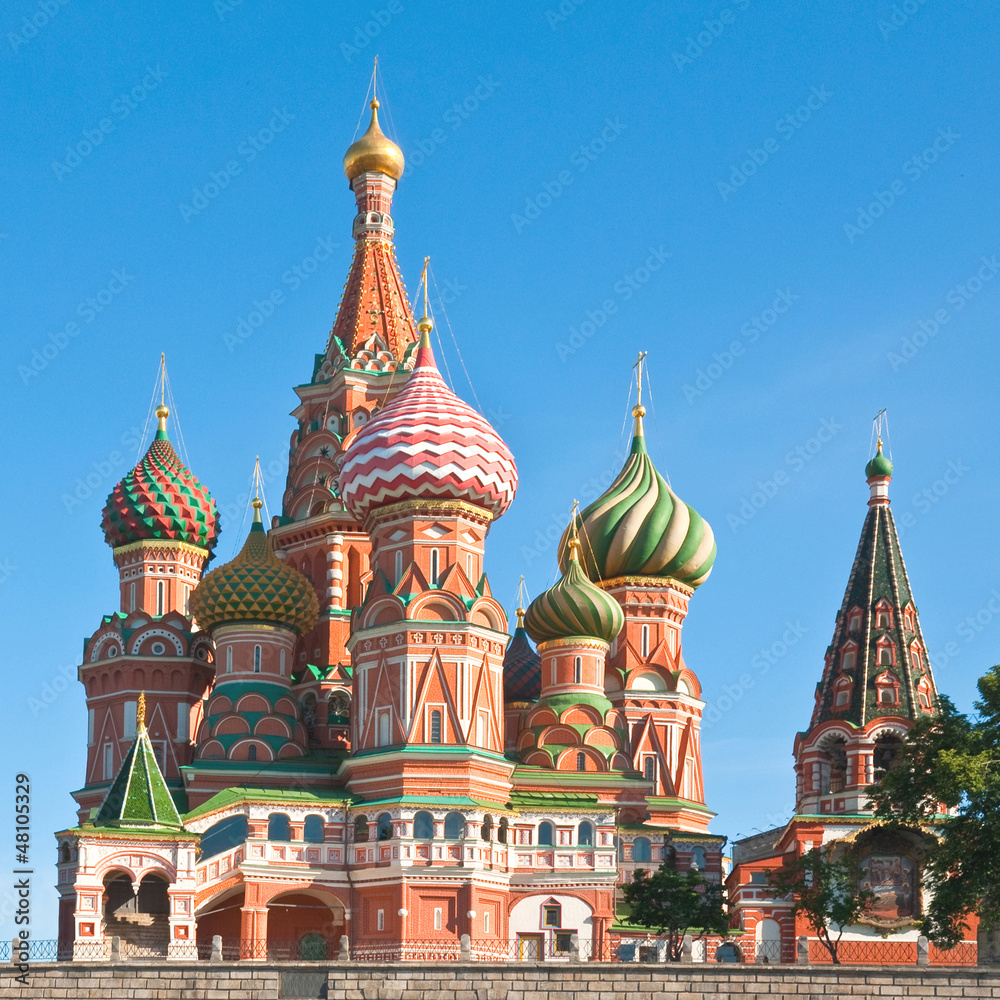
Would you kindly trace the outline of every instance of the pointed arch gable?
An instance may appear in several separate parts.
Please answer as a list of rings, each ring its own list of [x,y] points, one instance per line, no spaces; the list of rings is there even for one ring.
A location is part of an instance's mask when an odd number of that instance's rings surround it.
[[[488,657],[484,653],[481,663],[476,687],[470,703],[471,719],[477,719],[480,708],[484,708],[487,712],[492,743],[492,748],[499,752],[503,752],[503,741],[497,721],[499,715],[493,693],[493,683],[491,683],[491,674]]]
[[[411,742],[428,743],[430,734],[426,731],[425,720],[429,704],[445,706],[448,722],[456,742],[463,744],[467,742],[445,673],[439,650],[435,648],[423,670],[417,686],[417,694],[414,700],[413,716],[408,737]]]

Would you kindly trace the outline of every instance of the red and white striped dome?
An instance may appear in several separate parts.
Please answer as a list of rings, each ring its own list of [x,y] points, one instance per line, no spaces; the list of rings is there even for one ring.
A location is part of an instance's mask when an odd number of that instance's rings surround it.
[[[359,431],[346,453],[339,479],[339,491],[349,511],[362,523],[370,510],[399,501],[417,498],[463,500],[491,511],[496,518],[507,510],[516,492],[517,474],[512,453],[487,420],[454,394],[439,375],[431,349],[425,338],[417,352],[413,373],[395,399]]]

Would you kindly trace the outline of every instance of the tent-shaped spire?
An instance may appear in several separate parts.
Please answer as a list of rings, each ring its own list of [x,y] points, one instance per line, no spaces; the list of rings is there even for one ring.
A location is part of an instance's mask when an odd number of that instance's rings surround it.
[[[135,739],[94,821],[95,827],[168,829],[184,830],[181,819],[156,760],[145,725],[145,700],[144,693],[139,696]]]

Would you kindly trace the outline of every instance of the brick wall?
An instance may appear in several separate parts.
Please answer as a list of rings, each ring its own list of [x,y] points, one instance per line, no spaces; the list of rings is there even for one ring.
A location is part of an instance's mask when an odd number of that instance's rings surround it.
[[[1000,998],[1000,970],[964,970],[789,967],[767,969],[757,966],[541,965],[492,963],[379,965],[375,964],[293,964],[283,965],[155,963],[104,967],[85,964],[33,964],[27,988],[13,981],[9,967],[0,970],[0,998],[15,1000],[221,1000],[270,1000],[325,997],[329,1000],[600,1000],[611,995],[617,1000],[650,1000],[653,996],[679,1000],[763,1000],[777,995],[792,998],[807,994],[836,998],[867,997]]]

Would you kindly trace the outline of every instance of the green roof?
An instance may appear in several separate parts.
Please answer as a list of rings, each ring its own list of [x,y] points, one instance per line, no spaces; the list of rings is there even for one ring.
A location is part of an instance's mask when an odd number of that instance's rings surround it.
[[[254,801],[277,802],[333,807],[341,807],[352,803],[352,797],[348,795],[334,797],[300,790],[282,790],[247,787],[233,787],[221,791],[184,816],[186,823],[200,816],[230,805]]]
[[[140,710],[135,739],[94,820],[94,827],[131,828],[153,828],[167,830],[184,830],[180,816],[157,764]]]

